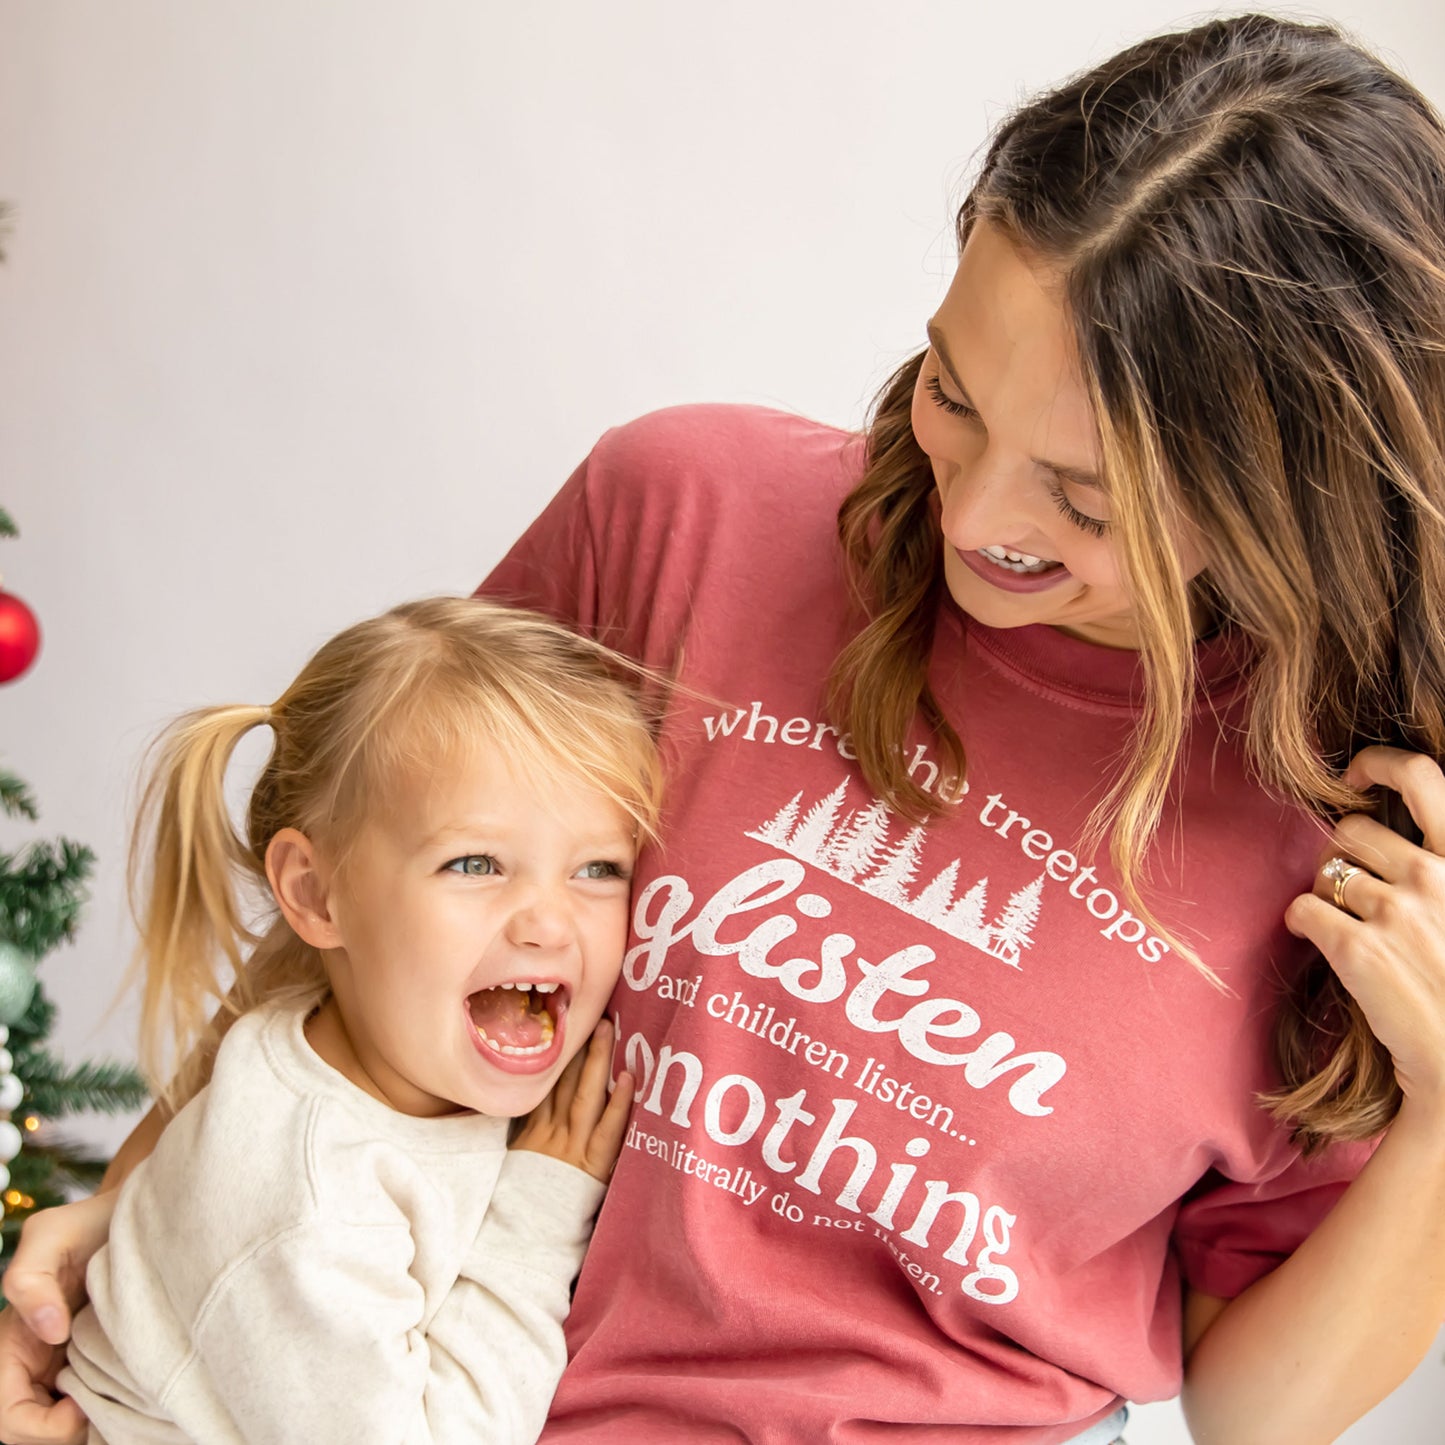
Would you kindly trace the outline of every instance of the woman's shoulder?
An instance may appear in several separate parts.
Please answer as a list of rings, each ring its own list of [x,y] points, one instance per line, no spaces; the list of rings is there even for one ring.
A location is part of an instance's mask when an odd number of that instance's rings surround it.
[[[754,449],[816,445],[834,450],[855,437],[855,433],[785,410],[761,405],[740,403],[690,403],[659,408],[608,430],[599,445],[655,450],[677,458],[721,448],[728,453],[748,452]]]
[[[671,488],[704,486],[724,492],[774,483],[796,489],[813,478],[830,490],[840,490],[856,478],[861,450],[859,434],[784,411],[756,405],[713,403],[674,406],[652,412],[606,431],[590,453],[587,465],[591,484],[645,490],[660,484]]]

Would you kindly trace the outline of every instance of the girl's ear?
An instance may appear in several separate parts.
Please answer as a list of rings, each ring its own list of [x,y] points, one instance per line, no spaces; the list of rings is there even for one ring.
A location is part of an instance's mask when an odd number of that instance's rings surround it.
[[[330,880],[311,841],[297,829],[287,827],[278,831],[268,843],[265,861],[268,882],[281,912],[292,929],[305,943],[322,950],[342,947],[343,942],[330,908]]]

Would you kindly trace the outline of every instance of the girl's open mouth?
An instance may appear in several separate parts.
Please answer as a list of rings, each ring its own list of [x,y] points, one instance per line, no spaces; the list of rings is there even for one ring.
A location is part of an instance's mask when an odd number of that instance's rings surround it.
[[[512,981],[472,993],[465,1002],[474,1035],[483,1052],[495,1060],[526,1064],[549,1059],[559,1043],[570,994],[565,985],[551,981]]]

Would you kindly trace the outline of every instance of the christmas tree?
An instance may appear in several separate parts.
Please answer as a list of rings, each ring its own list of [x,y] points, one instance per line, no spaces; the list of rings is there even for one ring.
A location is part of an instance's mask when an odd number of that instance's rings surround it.
[[[91,850],[70,840],[37,840],[14,852],[0,852],[0,1197],[3,1201],[3,1221],[0,1225],[0,1267],[9,1260],[24,1220],[35,1210],[63,1202],[77,1190],[91,1190],[98,1184],[108,1161],[55,1129],[53,1121],[81,1112],[116,1113],[137,1108],[146,1098],[145,1084],[133,1069],[113,1062],[87,1062],[68,1068],[46,1048],[56,1012],[37,976],[38,963],[59,945],[73,939],[94,859]],[[39,634],[32,614],[22,601],[0,590],[0,683],[8,682],[26,670],[38,650]],[[0,768],[0,808],[8,818],[35,821],[39,815],[29,788],[15,774]],[[0,538],[17,534],[9,515],[0,509]]]

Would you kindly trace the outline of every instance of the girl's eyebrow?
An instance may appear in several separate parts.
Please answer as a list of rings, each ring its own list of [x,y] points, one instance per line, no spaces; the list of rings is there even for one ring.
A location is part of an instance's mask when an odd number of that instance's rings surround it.
[[[926,327],[927,338],[945,372],[960,394],[964,403],[973,409],[977,410],[967,389],[961,381],[952,361],[940,331],[934,322],[930,321]],[[1102,490],[1103,484],[1098,474],[1090,470],[1065,465],[1038,458],[1032,458],[1036,465],[1053,473],[1064,480],[1082,487]]]

